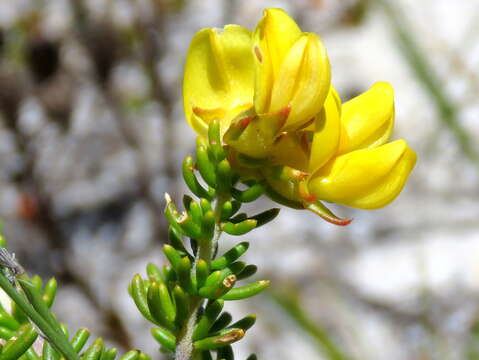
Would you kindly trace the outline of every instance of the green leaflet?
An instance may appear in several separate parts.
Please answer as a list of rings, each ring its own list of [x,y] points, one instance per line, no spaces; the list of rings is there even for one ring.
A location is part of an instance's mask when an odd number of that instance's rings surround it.
[[[176,348],[176,338],[172,333],[165,329],[161,328],[153,328],[151,331],[153,337],[163,346],[167,349],[173,352]]]
[[[235,261],[240,257],[248,250],[249,246],[249,242],[241,242],[228,251],[222,256],[212,261],[211,268],[215,270],[222,269],[229,265],[231,263]]]
[[[270,282],[268,281],[257,281],[257,282],[244,286],[233,289],[221,297],[222,299],[227,300],[240,300],[248,298],[256,295],[265,290],[269,286]]]

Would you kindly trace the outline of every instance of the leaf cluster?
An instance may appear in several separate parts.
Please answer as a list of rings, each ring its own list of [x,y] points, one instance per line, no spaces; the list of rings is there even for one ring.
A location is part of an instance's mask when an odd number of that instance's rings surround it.
[[[146,267],[146,277],[136,274],[129,287],[129,291],[136,305],[145,318],[157,326],[152,329],[152,334],[165,352],[173,354],[190,331],[192,352],[197,357],[205,360],[212,359],[211,351],[216,351],[218,360],[234,359],[231,344],[241,339],[254,324],[257,316],[250,315],[234,322],[230,313],[222,310],[226,301],[242,300],[257,295],[269,286],[269,281],[256,281],[240,286],[236,285],[255,274],[258,266],[239,260],[249,248],[249,242],[240,242],[224,253],[218,255],[218,239],[222,232],[235,236],[243,235],[265,224],[275,218],[280,209],[271,209],[252,216],[240,211],[243,203],[254,201],[266,191],[264,185],[257,181],[246,181],[243,190],[236,187],[241,177],[232,168],[227,149],[221,145],[219,123],[213,120],[209,127],[208,138],[199,136],[196,145],[196,157],[188,156],[184,159],[182,171],[185,182],[197,199],[185,194],[183,198],[183,211],[179,210],[169,195],[166,195],[165,215],[169,223],[169,241],[162,249],[169,263],[160,268],[152,263]],[[248,360],[257,358],[253,354]],[[195,321],[191,327],[191,318]]]
[[[3,273],[0,273],[0,285],[13,301],[10,313],[0,304],[0,337],[3,341],[0,350],[0,360],[59,360],[63,359],[76,360],[117,360],[118,351],[114,348],[107,348],[101,338],[96,339],[87,346],[90,333],[87,329],[82,328],[76,331],[74,335],[70,338],[68,328],[59,322],[50,310],[56,296],[57,288],[57,281],[53,277],[44,284],[41,278],[37,276],[30,278],[25,274],[15,278],[13,284],[11,279],[4,274],[9,268],[2,267]],[[132,350],[119,357],[120,360],[150,360],[149,356],[137,350]]]

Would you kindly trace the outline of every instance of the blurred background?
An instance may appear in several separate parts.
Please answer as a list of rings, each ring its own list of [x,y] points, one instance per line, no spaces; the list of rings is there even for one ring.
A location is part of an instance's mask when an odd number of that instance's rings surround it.
[[[139,348],[161,360],[147,323],[136,309],[125,288],[135,272],[143,273],[146,262],[163,263],[161,249],[167,227],[162,217],[164,191],[179,199],[185,191],[179,172],[182,158],[194,150],[194,134],[183,119],[181,99],[182,66],[190,39],[198,29],[236,23],[253,29],[265,7],[284,7],[305,30],[319,33],[326,45],[332,65],[333,83],[345,101],[365,90],[376,81],[390,81],[396,89],[396,138],[405,137],[420,157],[405,190],[391,206],[375,211],[358,211],[334,205],[335,213],[354,218],[352,225],[341,229],[309,213],[284,208],[276,222],[253,232],[248,260],[259,265],[258,278],[272,279],[271,291],[254,300],[228,304],[234,315],[259,314],[258,323],[235,348],[240,359],[255,350],[261,359],[352,359],[382,360],[479,359],[479,44],[479,0],[297,0],[293,1],[243,0],[1,0],[0,7],[0,217],[11,248],[30,273],[57,277],[61,285],[54,311],[71,328],[86,327],[119,348]],[[260,210],[273,206],[267,199],[254,205]],[[230,247],[236,240],[224,236],[221,246]]]

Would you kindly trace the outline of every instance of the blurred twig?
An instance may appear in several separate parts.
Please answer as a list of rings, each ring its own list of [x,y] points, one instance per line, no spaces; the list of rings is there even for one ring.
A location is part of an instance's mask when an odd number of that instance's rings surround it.
[[[479,360],[479,322],[476,318],[470,329],[469,340],[466,345],[466,350],[465,359],[468,360]]]
[[[346,360],[348,358],[338,346],[333,342],[328,333],[317,324],[312,322],[311,318],[308,315],[302,308],[297,298],[291,295],[284,293],[277,292],[272,295],[272,297],[281,308],[294,320],[296,324],[308,334],[309,334],[318,346],[325,357],[330,360]]]
[[[464,154],[479,167],[479,156],[467,131],[461,124],[458,118],[458,108],[449,98],[440,79],[420,47],[414,39],[406,20],[400,9],[388,0],[376,0],[381,6],[391,25],[398,43],[400,50],[407,61],[410,67],[436,105],[440,118],[443,122],[453,133]]]

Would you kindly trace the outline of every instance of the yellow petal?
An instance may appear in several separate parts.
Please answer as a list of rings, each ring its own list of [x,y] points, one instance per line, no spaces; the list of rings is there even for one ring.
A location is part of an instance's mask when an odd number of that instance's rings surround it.
[[[232,111],[243,108],[247,104],[252,104],[254,93],[254,73],[253,56],[251,52],[251,33],[246,29],[237,25],[228,25],[223,30],[210,28],[199,31],[192,39],[185,65],[183,87],[183,98],[185,115],[191,126],[200,134],[204,134],[206,126],[201,126],[201,121],[207,123],[207,119],[203,118],[192,120],[193,108],[201,109],[203,113],[214,112],[228,114]],[[229,116],[230,119],[235,116]]]
[[[369,90],[347,102],[343,104],[341,120],[346,130],[346,136],[339,152],[344,153],[363,148],[370,148],[380,146],[389,140],[393,129],[394,117],[394,92],[392,86],[386,82],[377,82]]]
[[[278,74],[282,63],[287,53],[296,41],[301,36],[301,30],[291,17],[282,9],[268,9],[264,11],[263,17],[257,26],[253,36],[253,49],[256,71],[255,94],[255,106],[257,114],[262,114],[268,112],[273,84]]]
[[[323,108],[320,114],[316,117],[309,164],[309,171],[313,173],[327,163],[337,152],[339,144],[341,132],[341,124],[340,120],[341,112],[341,101],[335,89],[331,87]]]
[[[393,200],[401,191],[416,161],[416,154],[405,141],[401,139],[372,149],[357,150],[336,158],[312,176],[309,182],[309,191],[320,199],[328,201],[365,209],[371,209],[384,206]]]
[[[304,33],[295,43],[290,50],[285,58],[273,87],[271,100],[270,111],[273,112],[290,105],[291,107],[291,112],[284,129],[286,131],[294,130],[300,128],[312,119],[320,112],[330,88],[330,66],[326,51],[321,41],[317,35],[310,33]]]

